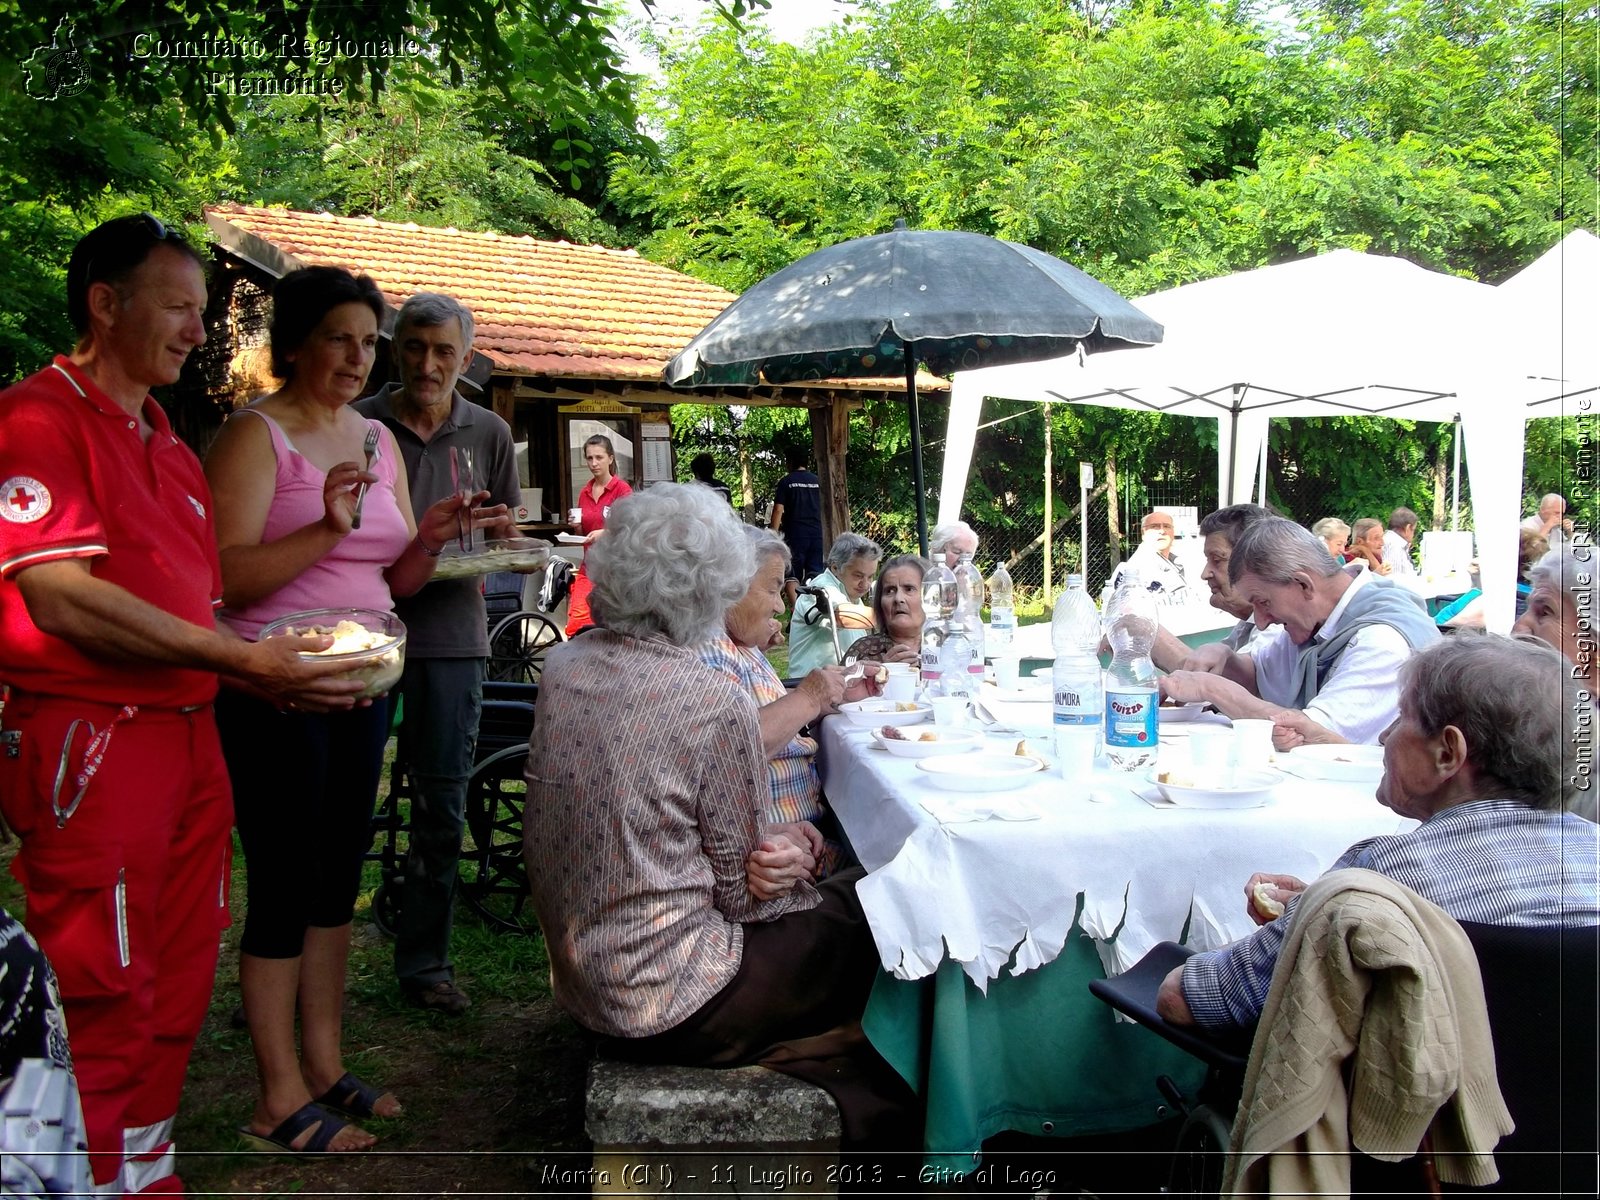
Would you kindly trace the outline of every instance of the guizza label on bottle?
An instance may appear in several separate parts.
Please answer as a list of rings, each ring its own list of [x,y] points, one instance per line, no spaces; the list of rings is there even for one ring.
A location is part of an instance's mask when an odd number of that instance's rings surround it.
[[[1106,693],[1105,716],[1105,742],[1110,747],[1154,747],[1157,742],[1157,710],[1155,693],[1148,691],[1117,691],[1108,689]]]

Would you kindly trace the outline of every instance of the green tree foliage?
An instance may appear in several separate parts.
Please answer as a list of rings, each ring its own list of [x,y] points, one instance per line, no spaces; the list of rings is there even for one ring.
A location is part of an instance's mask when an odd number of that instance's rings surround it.
[[[799,48],[773,43],[756,24],[742,31],[704,26],[660,47],[661,81],[645,95],[661,153],[624,155],[612,170],[612,200],[653,229],[640,246],[650,256],[738,291],[821,245],[885,230],[897,216],[914,226],[965,229],[1019,240],[1065,257],[1129,296],[1338,247],[1400,255],[1429,267],[1497,283],[1547,248],[1573,223],[1595,226],[1595,12],[1541,1],[1306,0],[1292,7],[1182,0],[1079,6],[1048,0],[866,0],[857,19]],[[1402,502],[1431,513],[1437,468],[1453,434],[1446,427],[1349,418],[1274,424],[1269,489],[1297,518],[1385,512]],[[1211,423],[1057,407],[1052,416],[1058,478],[1057,521],[1076,498],[1075,461],[1115,463],[1131,508],[1182,484],[1199,504],[1213,497]],[[1042,415],[1033,410],[982,433],[966,503],[991,531],[1037,530],[1041,521]],[[850,478],[859,511],[902,486],[907,467],[854,457]],[[1530,435],[1529,477],[1572,439]],[[876,419],[871,408],[856,416],[851,446]]]

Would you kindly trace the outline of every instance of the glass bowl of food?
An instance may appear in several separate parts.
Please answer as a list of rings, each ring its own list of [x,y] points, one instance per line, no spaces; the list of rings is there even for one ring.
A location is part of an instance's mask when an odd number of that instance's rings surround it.
[[[335,641],[323,651],[301,651],[302,657],[311,660],[326,660],[348,664],[343,676],[365,684],[357,699],[371,699],[386,694],[398,683],[403,669],[407,632],[403,623],[394,613],[361,608],[326,608],[292,613],[264,627],[259,639],[284,636],[330,635]]]

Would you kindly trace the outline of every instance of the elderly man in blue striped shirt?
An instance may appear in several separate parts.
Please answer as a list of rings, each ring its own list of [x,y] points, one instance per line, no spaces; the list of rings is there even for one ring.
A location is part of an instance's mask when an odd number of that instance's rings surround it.
[[[1400,882],[1460,920],[1507,926],[1582,927],[1600,924],[1600,845],[1595,824],[1563,810],[1568,782],[1564,769],[1581,702],[1564,660],[1539,642],[1463,634],[1415,655],[1402,666],[1399,716],[1383,734],[1385,772],[1376,792],[1379,803],[1423,823],[1407,833],[1368,839],[1348,849],[1332,868],[1367,868]],[[1305,883],[1291,876],[1256,874],[1245,887],[1250,914],[1263,928],[1229,947],[1195,955],[1163,981],[1156,1008],[1169,1021],[1221,1030],[1252,1026],[1261,1014],[1283,940]],[[1276,918],[1260,910],[1283,906]]]

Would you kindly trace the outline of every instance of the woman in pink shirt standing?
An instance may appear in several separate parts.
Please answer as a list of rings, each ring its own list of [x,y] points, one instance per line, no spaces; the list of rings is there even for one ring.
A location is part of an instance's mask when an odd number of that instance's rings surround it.
[[[265,625],[291,613],[334,606],[392,611],[392,595],[411,595],[430,580],[443,543],[456,533],[461,509],[478,497],[451,496],[414,520],[403,462],[390,433],[348,407],[362,392],[372,364],[385,301],[371,280],[333,267],[293,271],[276,285],[271,330],[272,363],[284,386],[235,414],[222,428],[205,464],[214,499],[223,581],[223,620],[240,636],[254,640]],[[333,714],[281,709],[253,694],[226,686],[217,700],[218,724],[233,786],[236,818],[247,866],[247,912],[241,946],[240,980],[261,1086],[252,1120],[240,1132],[268,1148],[296,1151],[366,1150],[377,1140],[346,1117],[396,1117],[402,1110],[396,1097],[345,1072],[342,1056],[341,1014],[353,912],[388,731],[387,704],[369,704]],[[368,469],[363,468],[371,428],[379,432]],[[357,528],[358,485],[367,485]],[[294,1033],[297,1007],[301,1033],[298,1052]]]
[[[609,437],[597,433],[586,440],[583,448],[585,462],[593,477],[580,491],[578,532],[584,535],[586,547],[603,535],[606,518],[612,505],[632,492],[631,485],[615,474],[615,450]],[[568,619],[565,632],[568,637],[593,624],[588,601],[591,586],[586,567],[588,550],[574,578],[569,598]]]

